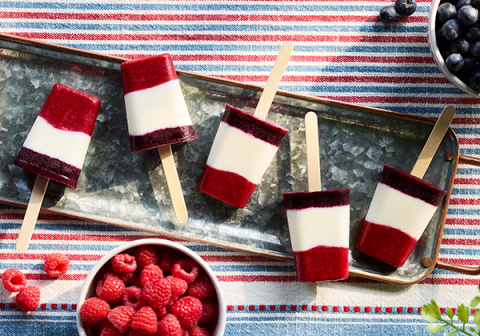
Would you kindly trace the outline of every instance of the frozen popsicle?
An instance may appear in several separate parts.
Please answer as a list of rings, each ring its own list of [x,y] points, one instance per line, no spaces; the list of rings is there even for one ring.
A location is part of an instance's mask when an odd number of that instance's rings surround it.
[[[172,152],[171,145],[195,139],[196,137],[176,72],[169,53],[136,60],[128,61],[121,64],[121,70],[123,82],[125,104],[131,149],[132,153],[154,148],[158,148],[177,221],[182,223],[187,221],[188,217],[185,203]]]
[[[55,84],[50,93],[31,129],[14,163],[23,169],[67,185],[75,189],[81,171],[100,106],[100,102],[98,99],[60,84]]]
[[[214,140],[199,186],[200,191],[238,208],[244,208],[249,199],[276,153],[288,130],[264,120],[270,107],[293,49],[293,43],[287,42],[282,45],[256,109],[253,115],[240,109],[227,105]]]
[[[455,114],[455,109],[451,106],[447,106],[442,113],[410,174],[404,172],[385,165],[366,216],[356,247],[359,251],[395,267],[403,266],[437,209],[446,193],[445,191],[423,180],[423,176],[448,128]]]
[[[305,119],[307,146],[307,165],[309,192],[300,192],[284,193],[284,203],[286,210],[292,248],[296,267],[297,279],[301,282],[314,282],[346,279],[349,274],[349,237],[350,215],[350,189],[332,190],[321,191],[320,169],[317,118],[315,112],[308,112]]]
[[[132,153],[195,139],[196,137],[176,72],[170,54],[163,54],[155,56],[125,62],[121,64],[121,71],[122,75],[128,128]]]
[[[19,252],[25,252],[28,248],[29,243],[48,184],[49,179],[65,184],[70,187],[76,188],[100,106],[100,100],[78,91],[60,84],[55,84],[34,123],[14,163],[24,169],[37,174],[37,176],[19,235],[16,247]]]

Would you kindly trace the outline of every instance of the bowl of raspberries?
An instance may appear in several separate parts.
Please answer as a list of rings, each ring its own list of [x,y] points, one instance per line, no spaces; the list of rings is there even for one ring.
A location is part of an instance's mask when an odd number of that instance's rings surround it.
[[[480,4],[480,0],[433,0],[429,14],[428,31],[428,36],[429,46],[434,59],[438,67],[441,71],[452,83],[465,92],[475,96],[480,96]]]
[[[224,334],[226,315],[225,306],[218,280],[209,266],[201,257],[189,249],[177,243],[160,239],[143,239],[127,243],[116,248],[101,258],[88,274],[81,291],[77,312],[77,323],[80,336],[142,336],[146,335],[167,336],[219,336]]]

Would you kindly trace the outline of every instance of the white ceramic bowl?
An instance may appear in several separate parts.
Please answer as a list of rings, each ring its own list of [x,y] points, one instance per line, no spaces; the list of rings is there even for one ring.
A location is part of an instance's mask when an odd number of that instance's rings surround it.
[[[436,21],[436,15],[438,8],[440,4],[440,0],[433,0],[430,9],[428,21],[428,39],[429,47],[434,59],[437,66],[440,70],[447,78],[450,82],[465,92],[477,97],[480,97],[480,92],[474,90],[468,85],[462,81],[454,74],[448,69],[442,56],[437,45],[436,36],[436,29],[435,25]]]
[[[79,312],[81,307],[85,300],[95,295],[95,288],[97,282],[103,274],[105,269],[111,266],[107,263],[117,254],[136,247],[144,245],[153,245],[162,248],[170,248],[181,252],[195,260],[205,271],[208,274],[214,285],[217,293],[218,307],[218,321],[216,326],[212,335],[219,336],[223,335],[226,321],[226,316],[225,303],[218,280],[209,265],[198,255],[186,247],[177,243],[160,239],[141,239],[124,244],[110,251],[98,261],[90,271],[86,278],[82,287],[77,307],[76,317],[79,335],[84,336],[89,335],[80,318]]]

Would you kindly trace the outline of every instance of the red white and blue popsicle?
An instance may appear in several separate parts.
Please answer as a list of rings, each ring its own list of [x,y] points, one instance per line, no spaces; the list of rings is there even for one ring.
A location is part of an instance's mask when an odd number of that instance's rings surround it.
[[[349,277],[349,243],[350,211],[350,189],[330,190],[322,191],[320,175],[317,116],[314,112],[308,112],[305,119],[307,152],[307,167],[309,192],[301,192],[283,193],[286,211],[291,242],[296,268],[297,278],[300,282],[313,282],[339,280]]]
[[[238,208],[244,208],[277,151],[288,130],[267,121],[265,119],[274,97],[293,49],[293,43],[285,42],[282,46],[278,55],[256,109],[253,115],[240,109],[227,105],[211,149],[199,186],[200,191]]]
[[[356,248],[363,253],[395,267],[403,266],[423,233],[441,202],[446,192],[427,182],[422,179],[455,114],[455,107],[447,106],[443,111],[432,131],[410,174],[404,172],[385,165],[366,216],[362,230],[356,244]]]
[[[20,253],[27,250],[48,184],[49,179],[65,184],[75,189],[81,172],[101,103],[98,99],[60,84],[55,84],[34,123],[14,163],[26,170],[38,174],[36,179],[17,241],[16,248]]]
[[[170,54],[163,54],[136,60],[128,61],[121,64],[121,69],[129,135],[132,153],[154,148],[158,148],[173,206],[177,220],[182,223],[188,221],[188,215],[172,152],[171,145],[191,140],[196,138],[183,93]]]

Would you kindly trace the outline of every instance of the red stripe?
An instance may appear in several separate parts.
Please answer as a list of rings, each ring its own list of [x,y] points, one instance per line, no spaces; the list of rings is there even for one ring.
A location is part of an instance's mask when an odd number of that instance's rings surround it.
[[[472,125],[476,125],[480,124],[480,118],[454,118],[452,122],[452,124],[463,124]]]
[[[87,274],[70,274],[68,273],[58,278],[55,278],[55,280],[79,281],[84,281],[87,276]],[[45,273],[36,274],[32,274],[26,273],[25,276],[27,280],[33,280],[48,281],[52,281],[52,277]]]
[[[64,241],[88,241],[111,242],[128,242],[140,239],[154,238],[155,239],[164,239],[173,240],[172,238],[168,237],[159,238],[158,236],[136,235],[115,235],[107,234],[109,235],[87,234],[76,234],[62,233],[58,234],[52,233],[42,233],[36,234],[35,232],[32,236],[32,241],[37,240]],[[18,237],[18,233],[0,233],[0,239],[5,240],[16,240]],[[176,241],[182,241],[177,239]]]
[[[454,205],[480,205],[480,200],[478,199],[459,199],[451,198],[449,204]]]
[[[253,34],[226,34],[222,35],[210,34],[159,34],[155,35],[149,34],[110,34],[88,33],[68,33],[46,32],[9,32],[5,31],[2,33],[28,38],[42,40],[50,40],[54,39],[67,41],[72,40],[85,42],[90,41],[155,41],[228,41],[251,42],[281,42],[285,41],[300,42],[332,42],[355,43],[398,43],[402,44],[407,43],[427,43],[428,41],[426,36],[361,36],[329,35],[311,35],[267,34],[263,35]]]
[[[474,259],[458,258],[439,258],[439,260],[446,262],[447,262],[460,265],[471,266],[478,267],[480,262],[478,259]]]
[[[480,243],[480,239],[474,239],[454,238],[445,238],[443,239],[442,240],[442,244],[447,245],[457,245],[474,246],[478,246]],[[476,263],[478,263],[478,260],[475,260]]]
[[[57,13],[35,12],[0,12],[0,18],[5,19],[47,20],[60,20],[83,21],[87,20],[94,21],[101,21],[105,20],[114,21],[128,21],[132,22],[139,21],[143,23],[150,21],[182,22],[197,21],[206,22],[210,21],[227,22],[238,22],[242,23],[255,22],[315,22],[319,23],[324,22],[380,22],[379,15],[307,15],[303,14],[293,15],[244,14],[144,14],[108,13]],[[406,22],[411,23],[428,22],[428,16],[413,16],[411,17],[399,17],[398,22]]]
[[[454,181],[455,184],[462,184],[475,185],[479,185],[480,183],[480,179],[476,178],[455,178]],[[461,202],[462,201],[473,201],[475,200],[469,199],[453,199]],[[452,203],[452,202],[453,201],[449,202]],[[460,203],[459,203],[457,204],[462,204]]]
[[[434,278],[426,278],[426,279],[420,282],[420,284],[437,285],[473,285],[478,286],[480,283],[480,279],[467,279],[457,278],[453,279],[449,278],[440,278],[442,279]]]
[[[480,219],[472,219],[454,218],[447,218],[445,222],[446,224],[451,225],[476,225],[480,225]]]
[[[387,96],[318,96],[327,99],[342,101],[348,103],[362,104],[367,103],[383,103],[402,104],[402,106],[408,103],[423,104],[421,105],[430,104],[456,105],[465,104],[470,104],[472,105],[480,103],[480,101],[478,98],[468,97],[439,97],[417,96],[416,97],[410,96],[399,95],[391,97]]]
[[[460,138],[459,141],[460,144],[465,145],[480,145],[480,139],[478,138]]]
[[[0,253],[0,259],[3,260],[45,260],[49,253],[38,253],[36,252],[32,253],[26,252],[28,253]],[[72,261],[98,261],[104,254],[72,254],[64,253]]]

